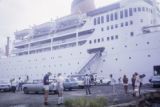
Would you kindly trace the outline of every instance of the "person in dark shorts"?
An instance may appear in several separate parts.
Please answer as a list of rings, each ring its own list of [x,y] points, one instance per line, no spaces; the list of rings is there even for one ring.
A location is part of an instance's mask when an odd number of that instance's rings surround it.
[[[135,86],[136,74],[135,73],[133,74],[131,79],[133,92],[133,96],[135,96],[134,92],[135,88]]]
[[[123,82],[125,93],[126,95],[128,92],[128,79],[126,75],[124,75],[123,78]]]
[[[43,80],[44,90],[44,105],[48,105],[48,101],[49,87],[49,76],[51,76],[51,73],[49,72],[44,76]]]

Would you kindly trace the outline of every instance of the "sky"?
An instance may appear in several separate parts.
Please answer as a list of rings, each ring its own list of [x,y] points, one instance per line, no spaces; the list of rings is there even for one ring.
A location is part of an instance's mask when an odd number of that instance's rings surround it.
[[[10,36],[13,41],[14,37],[14,32],[18,30],[21,30],[32,27],[34,25],[38,25],[42,23],[44,23],[51,20],[51,19],[53,20],[59,17],[65,16],[70,14],[72,0],[0,0],[0,48],[4,49],[4,47],[6,43],[6,37],[9,36]],[[109,4],[120,0],[95,0],[95,4],[97,8]]]

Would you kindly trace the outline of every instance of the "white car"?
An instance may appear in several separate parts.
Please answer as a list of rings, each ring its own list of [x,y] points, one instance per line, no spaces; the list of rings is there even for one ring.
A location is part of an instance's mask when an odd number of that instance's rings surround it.
[[[97,84],[101,84],[110,85],[111,82],[110,79],[108,79],[104,77],[97,77],[95,83]]]
[[[148,80],[152,83],[153,87],[160,86],[160,75],[155,75],[157,76],[152,76],[150,80]]]
[[[10,91],[11,89],[11,85],[9,81],[1,80],[0,81],[0,91]]]
[[[27,94],[31,92],[34,93],[44,93],[44,89],[43,80],[33,80],[33,82],[31,83],[27,83],[22,86],[22,88],[25,94]],[[53,80],[52,81],[49,85],[49,92],[54,92],[56,94],[57,93],[57,89],[55,84]]]
[[[78,84],[78,88],[79,88],[83,89],[84,87],[84,80],[76,78],[71,78],[71,80],[73,80]]]

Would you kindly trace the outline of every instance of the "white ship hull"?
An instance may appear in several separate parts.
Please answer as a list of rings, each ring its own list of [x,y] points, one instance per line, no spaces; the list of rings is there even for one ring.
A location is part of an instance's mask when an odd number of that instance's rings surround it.
[[[28,42],[22,41],[22,45],[16,45],[16,49],[18,47],[25,52],[23,54],[19,52],[16,53],[18,56],[0,59],[0,78],[8,78],[8,79],[21,77],[24,78],[28,75],[30,79],[42,79],[46,72],[52,72],[52,77],[56,76],[59,72],[66,76],[78,73],[86,66],[85,71],[82,72],[83,74],[88,73],[95,73],[99,76],[102,76],[109,79],[109,75],[112,74],[116,80],[126,74],[128,78],[131,78],[133,73],[145,74],[144,82],[148,82],[150,77],[153,76],[154,66],[160,66],[160,59],[159,55],[160,51],[160,29],[158,28],[151,29],[151,32],[143,32],[143,27],[154,25],[155,17],[160,20],[160,15],[155,16],[153,11],[154,9],[151,5],[143,1],[149,1],[147,0],[138,1],[138,0],[134,3],[126,2],[120,4],[122,5],[117,4],[113,6],[113,10],[111,7],[98,10],[99,13],[96,11],[90,13],[86,16],[82,14],[82,22],[84,22],[81,27],[74,29],[64,31],[46,36],[47,41],[43,38],[34,39]],[[89,54],[88,50],[97,48],[104,48],[104,50],[101,54],[101,56],[97,57],[94,61],[90,62],[96,53]],[[41,49],[41,41],[47,43],[43,47],[48,46],[52,49],[46,52],[38,53],[40,51],[33,47],[40,44]],[[114,13],[118,12],[118,19],[109,19],[113,21],[108,22],[104,22],[104,19],[100,21],[99,19],[106,18],[106,15],[110,14],[112,18]],[[76,43],[76,46],[66,47],[70,45],[65,45],[65,47],[57,49],[53,48],[55,45],[60,44],[59,47],[66,43]],[[66,38],[65,34],[76,34],[75,38],[71,39]],[[80,33],[84,36],[79,36],[80,32],[84,31],[89,30],[93,31],[89,34]],[[125,13],[122,19],[121,17],[121,11]],[[62,36],[62,41],[59,40],[58,36]],[[80,41],[86,42],[79,45]],[[61,20],[65,22],[65,17]],[[159,20],[157,20],[157,24],[160,24]],[[112,11],[105,10],[110,8]],[[66,18],[67,21],[70,17],[70,16]],[[54,40],[59,42],[54,43]],[[32,54],[34,49],[35,54]],[[57,23],[61,21],[60,19]],[[97,21],[95,25],[95,20]],[[128,12],[126,15],[126,11]]]

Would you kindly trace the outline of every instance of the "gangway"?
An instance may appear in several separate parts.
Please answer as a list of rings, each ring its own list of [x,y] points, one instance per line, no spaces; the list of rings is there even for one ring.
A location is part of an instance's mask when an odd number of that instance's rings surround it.
[[[97,48],[89,49],[87,50],[88,54],[96,54],[82,67],[78,73],[79,74],[86,74],[88,70],[89,70],[91,65],[99,59],[97,58],[100,58],[102,54],[102,52],[103,52],[105,48],[103,47],[99,47],[101,48]]]

